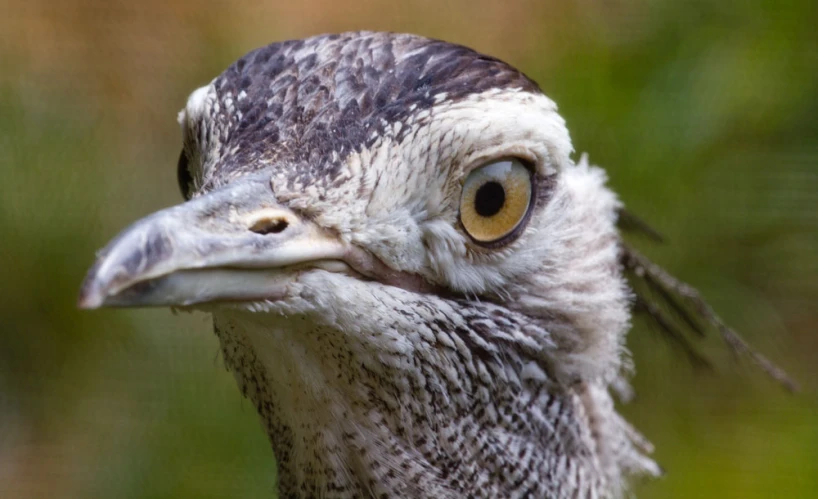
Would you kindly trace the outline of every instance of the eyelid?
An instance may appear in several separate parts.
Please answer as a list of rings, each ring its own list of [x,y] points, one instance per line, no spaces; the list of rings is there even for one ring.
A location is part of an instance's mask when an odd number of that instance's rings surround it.
[[[465,161],[459,181],[461,186],[473,171],[494,163],[506,160],[514,160],[518,161],[528,168],[535,175],[543,174],[541,164],[544,159],[527,149],[515,150],[506,150],[501,152],[493,151],[493,152],[481,154],[470,157]]]

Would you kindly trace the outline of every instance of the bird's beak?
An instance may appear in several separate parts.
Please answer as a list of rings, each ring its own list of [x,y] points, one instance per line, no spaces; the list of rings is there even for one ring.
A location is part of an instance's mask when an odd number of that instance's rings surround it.
[[[343,243],[274,201],[269,184],[259,179],[245,178],[195,199],[150,215],[127,228],[100,252],[81,288],[78,306],[91,309],[106,306],[184,306],[217,301],[250,301],[281,298],[294,275],[281,268],[309,264],[331,263],[343,259],[346,249]]]

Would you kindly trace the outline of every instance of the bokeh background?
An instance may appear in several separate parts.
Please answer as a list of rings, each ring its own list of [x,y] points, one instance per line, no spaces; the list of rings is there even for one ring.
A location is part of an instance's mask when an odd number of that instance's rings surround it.
[[[74,307],[79,284],[97,249],[128,223],[159,208],[180,202],[174,174],[181,138],[174,118],[191,90],[207,82],[245,52],[273,41],[355,29],[408,31],[461,43],[507,60],[534,78],[559,103],[578,149],[609,170],[612,183],[628,206],[665,232],[668,244],[637,243],[645,252],[702,290],[728,322],[802,383],[800,394],[788,394],[743,360],[733,358],[715,335],[695,343],[713,361],[714,369],[695,369],[657,333],[638,321],[628,340],[637,364],[636,399],[622,410],[656,445],[656,456],[668,472],[664,479],[636,484],[639,497],[818,498],[818,35],[816,2],[755,0],[717,2],[661,0],[340,2],[329,0],[286,2],[131,0],[0,0],[0,498],[109,498],[270,497],[275,483],[275,462],[251,405],[242,400],[223,364],[207,316],[156,310],[79,311]]]

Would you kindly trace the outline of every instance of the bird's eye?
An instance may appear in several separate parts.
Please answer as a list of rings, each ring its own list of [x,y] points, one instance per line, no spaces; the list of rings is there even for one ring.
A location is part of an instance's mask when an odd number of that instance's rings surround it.
[[[514,158],[496,161],[472,171],[465,180],[460,199],[460,219],[464,230],[478,243],[487,244],[501,242],[514,234],[516,229],[521,228],[528,215],[532,197],[532,171],[519,160]]]
[[[177,166],[177,179],[179,188],[182,195],[185,200],[189,200],[191,196],[192,176],[189,169],[188,160],[187,156],[184,150],[181,151]]]

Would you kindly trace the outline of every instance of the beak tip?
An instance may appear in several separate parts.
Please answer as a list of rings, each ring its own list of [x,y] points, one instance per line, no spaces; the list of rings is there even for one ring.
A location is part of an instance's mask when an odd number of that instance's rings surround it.
[[[88,310],[99,309],[102,305],[102,300],[95,296],[91,296],[81,295],[77,303],[79,309]]]
[[[104,305],[106,294],[103,286],[101,286],[97,271],[98,265],[94,265],[84,280],[81,286],[77,303],[78,308],[86,310],[98,309]]]
[[[95,286],[87,285],[92,283],[87,283],[82,286],[77,303],[78,308],[81,309],[90,310],[100,308],[103,304],[104,300],[101,294]]]

